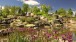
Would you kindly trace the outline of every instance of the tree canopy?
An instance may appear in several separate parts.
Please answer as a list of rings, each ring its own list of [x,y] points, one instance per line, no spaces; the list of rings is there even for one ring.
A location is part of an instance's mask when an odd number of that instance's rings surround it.
[[[22,9],[24,13],[26,12],[27,14],[29,7],[29,5],[27,4],[23,4]]]
[[[48,11],[52,8],[50,6],[42,5],[41,4],[41,9],[43,13],[48,13]]]
[[[62,8],[60,8],[60,9],[56,11],[56,13],[62,16],[65,16],[66,14],[66,10]]]
[[[32,13],[37,14],[41,11],[40,10],[37,6],[34,6],[32,9]]]
[[[7,5],[2,11],[2,16],[7,17],[5,16],[9,15],[10,11],[9,12],[9,7]]]
[[[73,14],[71,7],[68,11],[68,15],[70,16],[74,15]]]

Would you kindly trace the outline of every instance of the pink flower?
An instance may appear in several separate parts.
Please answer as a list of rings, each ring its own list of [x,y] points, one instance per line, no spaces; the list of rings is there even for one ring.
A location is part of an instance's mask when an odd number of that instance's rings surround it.
[[[22,32],[26,30],[25,28],[18,28],[17,30]]]
[[[36,39],[38,36],[39,35],[31,35],[32,39]]]
[[[57,39],[59,37],[55,36],[54,35],[54,39]]]
[[[51,34],[47,33],[45,33],[46,37],[49,38],[51,37]]]

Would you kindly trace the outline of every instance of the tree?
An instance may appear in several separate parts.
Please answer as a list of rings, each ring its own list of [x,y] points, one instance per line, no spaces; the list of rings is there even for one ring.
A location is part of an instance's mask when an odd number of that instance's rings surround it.
[[[58,11],[57,9],[57,14],[62,15],[60,16],[65,16],[66,15],[66,11],[62,8],[61,7]]]
[[[29,7],[29,5],[27,4],[23,4],[23,5],[22,9],[24,13],[26,12],[27,14]]]
[[[74,15],[73,14],[71,7],[68,11],[68,15],[70,16]]]
[[[41,6],[41,10],[40,14],[43,16],[48,17],[48,13],[51,8],[50,6],[42,5]]]
[[[57,10],[56,9],[55,14],[58,14]]]
[[[37,14],[41,11],[40,10],[37,6],[34,6],[32,9],[32,13]]]
[[[2,11],[2,16],[7,17],[5,16],[9,15],[9,11],[10,13],[9,8],[7,5]]]
[[[42,5],[41,6],[42,12],[44,13],[48,13],[48,11],[52,8],[50,6]]]
[[[15,8],[15,14],[18,15],[22,14],[22,12],[21,7],[17,6]]]
[[[10,13],[11,15],[15,15],[16,11],[15,10],[15,6],[12,6],[10,9]]]

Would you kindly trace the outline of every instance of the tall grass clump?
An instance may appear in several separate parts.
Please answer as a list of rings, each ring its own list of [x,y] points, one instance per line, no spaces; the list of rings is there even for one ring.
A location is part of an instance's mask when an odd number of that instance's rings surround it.
[[[22,35],[18,32],[14,32],[16,33],[12,33],[9,37],[9,42],[29,42],[29,40],[27,39]]]

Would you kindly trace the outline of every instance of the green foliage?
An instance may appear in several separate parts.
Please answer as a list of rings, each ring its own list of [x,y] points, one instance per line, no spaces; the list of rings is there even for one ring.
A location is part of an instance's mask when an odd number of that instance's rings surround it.
[[[12,6],[10,9],[10,13],[11,15],[15,15],[15,6]]]
[[[49,19],[51,18],[48,14],[49,10],[53,8],[49,7],[51,6],[41,5],[41,10],[42,11],[38,12],[38,14],[43,16]]]
[[[2,15],[2,10],[0,10],[0,15]]]
[[[5,8],[1,10],[0,11],[0,15],[4,16],[11,15],[17,15],[22,14],[22,9],[18,6],[5,6]]]
[[[3,16],[0,16],[0,20],[4,19],[3,18]]]
[[[69,9],[68,12],[68,16],[72,16],[73,14],[72,9]]]
[[[14,33],[9,36],[9,42],[29,42],[24,36],[17,32]]]
[[[47,12],[51,9],[50,6],[42,5],[41,6],[42,12],[45,13],[49,13]]]
[[[28,21],[26,22],[30,23],[35,21],[35,18],[31,17],[27,17],[25,21]]]
[[[19,15],[23,12],[22,11],[21,8],[17,6],[16,8],[15,6],[15,9],[16,13],[14,14]]]
[[[76,21],[76,17],[71,18]]]
[[[53,39],[52,42],[60,42],[56,39]]]
[[[66,11],[62,8],[60,8],[60,9],[56,11],[56,13],[62,16],[65,16],[66,15]]]
[[[2,16],[6,16],[9,15],[9,11],[10,13],[9,8],[9,7],[6,6],[2,11]]]
[[[37,6],[34,6],[32,9],[32,13],[37,14],[41,11],[40,10]]]
[[[24,13],[26,12],[27,14],[29,7],[29,5],[27,4],[23,4],[22,9]]]
[[[12,6],[10,9],[10,14],[13,15],[19,15],[21,12],[21,8],[18,6]]]
[[[43,40],[42,41],[39,37],[35,42],[42,42]]]

